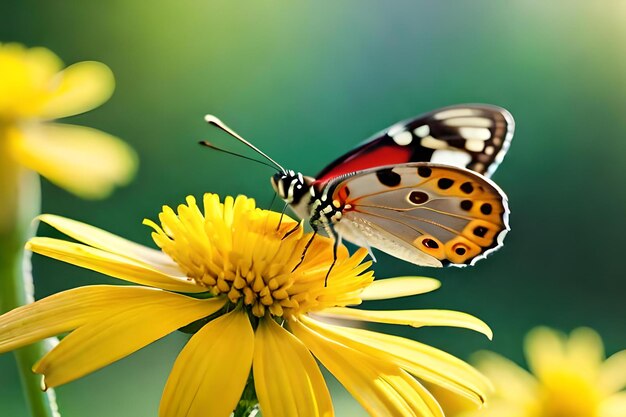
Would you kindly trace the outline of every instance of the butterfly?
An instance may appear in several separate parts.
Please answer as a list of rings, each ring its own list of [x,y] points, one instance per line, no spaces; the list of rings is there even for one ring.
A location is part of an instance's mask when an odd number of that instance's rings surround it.
[[[373,260],[372,247],[413,264],[432,267],[473,265],[503,245],[503,240],[509,229],[509,210],[506,195],[490,178],[508,150],[514,131],[514,120],[509,112],[500,107],[480,104],[466,104],[442,108],[395,124],[380,132],[326,166],[316,177],[305,176],[298,172],[284,168],[213,116],[206,116],[205,120],[237,138],[274,164],[279,171],[270,179],[274,190],[299,217],[308,220],[314,232],[309,244],[318,232],[335,239],[335,260],[337,247],[345,239],[368,249]],[[219,150],[208,142],[202,143]]]

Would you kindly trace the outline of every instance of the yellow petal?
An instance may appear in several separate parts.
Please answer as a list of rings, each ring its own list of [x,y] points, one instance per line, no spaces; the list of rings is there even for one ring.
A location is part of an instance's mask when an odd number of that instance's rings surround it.
[[[481,407],[477,406],[475,403],[468,400],[464,397],[460,396],[453,392],[443,388],[441,386],[430,383],[424,381],[420,381],[437,401],[441,407],[445,416],[454,417],[461,417],[463,412],[472,411],[485,408],[485,406]],[[490,396],[486,405],[490,406],[492,403],[492,397]]]
[[[289,325],[295,336],[299,338],[314,354],[331,373],[341,382],[350,393],[368,412],[372,416],[376,417],[421,415],[422,416],[441,416],[441,413],[426,412],[432,400],[428,394],[428,401],[421,398],[422,390],[416,390],[413,384],[400,383],[397,378],[402,378],[402,371],[388,361],[381,361],[359,350],[351,348],[331,338],[327,338],[302,322],[292,321]],[[417,415],[417,408],[423,413]]]
[[[151,286],[172,291],[194,293],[203,292],[207,290],[181,275],[172,275],[156,269],[147,264],[77,243],[56,239],[41,237],[35,237],[27,242],[26,248],[34,252],[78,266],[93,270],[110,276],[143,285]]]
[[[159,417],[226,417],[230,416],[241,396],[251,368],[254,349],[254,332],[246,314],[238,309],[210,322],[192,337],[178,357],[165,387],[161,402],[159,413]]]
[[[69,66],[55,77],[55,84],[52,94],[41,110],[40,116],[45,119],[56,119],[82,113],[97,107],[109,99],[113,92],[115,84],[113,74],[107,66],[99,62],[91,61],[85,61]]]
[[[525,339],[524,346],[528,365],[532,373],[541,379],[555,370],[561,367],[565,358],[565,352],[564,347],[565,339],[564,335],[546,327],[537,327],[529,332]]]
[[[405,415],[408,411],[408,407],[397,400],[397,394],[385,383],[380,378],[383,370],[390,372],[391,366],[387,363],[382,364],[376,369],[371,367],[370,359],[365,354],[342,345],[332,340],[325,338],[298,322],[291,322],[290,327],[293,332],[315,355],[330,372],[341,382],[350,393],[368,412],[372,416],[382,416]]]
[[[152,291],[160,291],[143,287],[98,285],[77,288],[55,294],[33,303],[20,307],[0,316],[0,353],[15,349],[45,338],[53,336],[75,329],[94,317],[101,315],[103,310],[118,308],[128,303],[132,303],[138,297],[142,297],[145,290]]]
[[[50,91],[50,81],[61,68],[63,64],[58,57],[48,49],[39,47],[33,48],[26,48],[22,45],[14,43],[0,44],[0,113],[8,120],[12,119],[37,117],[49,96]]]
[[[192,322],[208,316],[219,310],[226,302],[226,298],[197,299],[173,293],[145,288],[136,288],[133,300],[115,308],[103,310],[102,314],[72,332],[34,366],[32,371],[44,375],[44,387],[54,387],[71,381],[103,367],[124,357]]]
[[[132,259],[138,260],[148,264],[168,274],[177,275],[183,275],[175,262],[168,256],[161,251],[157,250],[141,245],[118,236],[93,226],[84,223],[59,216],[47,214],[38,216],[39,220],[46,223],[70,237],[80,242],[99,249]]]
[[[394,298],[421,294],[433,291],[440,287],[440,282],[432,278],[418,277],[395,277],[397,278],[379,279],[374,281],[371,285],[364,289],[360,296],[364,300],[376,300]]]
[[[253,365],[255,386],[261,410],[264,416],[273,417],[305,417],[334,416],[330,395],[318,366],[306,347],[297,338],[270,319],[262,319],[256,331]]]
[[[491,330],[487,324],[473,316],[466,313],[446,310],[389,310],[385,311],[381,310],[362,310],[353,308],[337,307],[333,307],[315,313],[315,316],[320,316],[334,318],[393,324],[409,325],[414,327],[431,326],[446,326],[464,328],[477,331],[491,339],[493,335]]]
[[[517,404],[524,404],[539,397],[539,389],[537,381],[532,375],[511,361],[497,354],[491,352],[481,351],[474,355],[471,362],[492,381],[498,396]]]
[[[12,130],[9,139],[13,156],[23,165],[37,172],[59,186],[84,198],[102,198],[108,196],[114,187],[127,184],[136,172],[137,159],[135,153],[127,144],[115,137],[97,130],[80,126],[53,124],[36,124],[21,130]]]
[[[600,405],[600,409],[598,413],[598,417],[622,417],[626,416],[626,392],[622,392],[611,396],[604,400]]]
[[[423,380],[434,383],[464,396],[478,404],[484,403],[487,392],[491,390],[490,382],[481,374],[471,366],[457,358],[440,350],[418,342],[404,338],[365,330],[332,325],[314,320],[308,317],[301,317],[303,323],[322,335],[358,350],[362,351],[383,361],[391,362]]]
[[[399,369],[397,374],[387,375],[383,377],[385,381],[391,385],[397,392],[401,394],[404,400],[408,403],[415,414],[421,416],[445,417],[442,408],[432,394],[421,384],[413,377],[406,372]]]
[[[566,344],[566,348],[567,360],[571,367],[579,374],[590,380],[596,380],[601,363],[605,360],[603,343],[598,333],[591,329],[582,327],[573,330]]]
[[[599,388],[603,390],[606,393],[614,393],[623,389],[626,388],[626,350],[618,352],[611,356],[601,365],[599,379]]]

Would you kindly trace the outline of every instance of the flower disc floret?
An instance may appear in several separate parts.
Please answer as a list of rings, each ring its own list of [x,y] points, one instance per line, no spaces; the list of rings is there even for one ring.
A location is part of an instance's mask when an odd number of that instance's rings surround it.
[[[214,296],[226,295],[232,304],[245,306],[254,316],[263,317],[268,312],[272,315],[287,318],[313,310],[359,303],[358,293],[373,281],[373,272],[365,272],[371,263],[360,264],[366,253],[362,250],[350,257],[344,247],[339,249],[337,262],[331,271],[326,286],[325,281],[332,262],[332,240],[316,235],[305,254],[305,246],[312,236],[304,232],[302,226],[285,216],[272,212],[256,208],[254,200],[241,196],[234,199],[228,196],[222,204],[216,194],[206,194],[203,199],[204,213],[200,210],[194,197],[187,197],[187,204],[179,205],[176,211],[165,205],[159,216],[160,225],[146,219],[145,223],[154,229],[152,236],[156,244],[177,263],[191,281],[203,286]]]

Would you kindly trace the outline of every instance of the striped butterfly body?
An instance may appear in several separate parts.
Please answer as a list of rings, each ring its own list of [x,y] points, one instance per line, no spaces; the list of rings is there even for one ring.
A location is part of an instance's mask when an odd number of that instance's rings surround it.
[[[458,105],[437,110],[396,124],[374,136],[327,166],[314,178],[283,168],[213,117],[208,116],[207,121],[221,128],[253,148],[280,169],[270,180],[276,192],[300,218],[308,219],[314,231],[334,238],[337,246],[343,238],[367,249],[375,248],[416,265],[438,267],[450,265],[460,266],[471,265],[500,247],[508,230],[508,209],[506,195],[489,178],[503,158],[513,136],[514,122],[510,114],[502,108],[484,105]]]

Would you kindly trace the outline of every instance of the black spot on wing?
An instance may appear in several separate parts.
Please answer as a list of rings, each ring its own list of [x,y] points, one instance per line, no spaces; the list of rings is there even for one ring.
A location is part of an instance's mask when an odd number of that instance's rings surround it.
[[[460,188],[464,193],[468,194],[472,193],[474,189],[471,183],[470,182],[466,182],[462,184]]]
[[[410,202],[417,205],[422,204],[428,201],[429,200],[429,196],[425,193],[420,191],[413,191],[409,194],[408,198]]]
[[[376,175],[380,183],[386,186],[390,187],[394,187],[398,186],[401,182],[401,176],[393,171],[390,167],[389,169],[385,169],[377,171]]]
[[[480,210],[484,215],[488,215],[491,214],[492,210],[492,205],[488,203],[485,203],[481,205]]]
[[[460,206],[463,210],[468,211],[472,209],[473,203],[471,200],[463,200],[462,202],[461,200]]]
[[[424,239],[422,242],[423,245],[428,248],[435,249],[439,248],[439,246],[437,242],[435,240],[431,239]]]
[[[424,166],[419,166],[418,169],[418,174],[420,177],[427,178],[432,174],[432,169],[428,167]]]
[[[488,231],[489,230],[485,227],[483,226],[479,226],[475,228],[473,232],[476,236],[480,237],[484,237]]]
[[[438,187],[441,189],[449,189],[454,183],[455,182],[451,179],[447,178],[442,178],[438,180]]]

